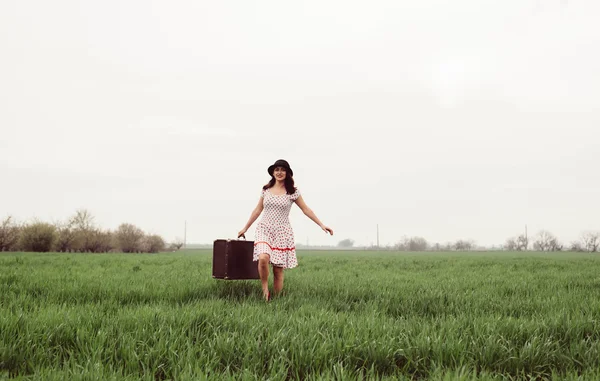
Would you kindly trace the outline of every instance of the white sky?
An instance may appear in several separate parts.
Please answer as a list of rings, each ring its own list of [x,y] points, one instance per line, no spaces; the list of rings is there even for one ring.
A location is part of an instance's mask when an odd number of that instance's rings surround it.
[[[600,4],[597,0],[327,1],[51,1],[2,0],[0,8],[0,217],[11,214],[23,222],[35,218],[47,221],[65,220],[79,208],[89,209],[103,228],[114,228],[125,221],[170,240],[183,236],[184,220],[188,222],[188,242],[209,243],[218,238],[233,238],[246,222],[268,177],[265,169],[279,157],[290,161],[296,182],[308,205],[336,234],[330,238],[295,207],[291,217],[299,243],[334,244],[348,237],[360,244],[374,243],[379,223],[381,245],[393,244],[406,235],[420,235],[435,243],[469,237],[484,245],[500,244],[529,226],[530,235],[547,228],[568,244],[586,230],[600,230]]]

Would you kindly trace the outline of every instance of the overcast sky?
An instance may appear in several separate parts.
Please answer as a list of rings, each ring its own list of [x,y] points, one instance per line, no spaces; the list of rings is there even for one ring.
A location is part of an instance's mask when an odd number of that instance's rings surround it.
[[[435,243],[468,237],[483,245],[499,244],[528,227],[530,234],[548,228],[567,244],[585,230],[600,230],[600,4],[597,0],[325,1],[81,1],[3,0],[0,4],[0,214],[26,222],[34,218],[52,222],[69,218],[79,207],[88,209],[101,227],[113,229],[125,221],[170,240],[182,237],[186,219],[188,242],[209,243],[218,238],[235,238],[258,201],[261,186],[270,179],[265,169],[278,158],[289,160],[304,200],[336,234],[329,237],[295,207],[290,217],[299,243],[334,244],[347,237],[362,245],[376,242],[377,223],[382,245],[395,243],[405,235],[420,235]]]

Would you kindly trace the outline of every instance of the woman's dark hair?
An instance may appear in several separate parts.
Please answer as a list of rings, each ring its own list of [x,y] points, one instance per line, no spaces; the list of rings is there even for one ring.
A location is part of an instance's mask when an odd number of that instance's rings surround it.
[[[284,180],[284,184],[286,189],[286,193],[291,195],[292,194],[296,191],[295,184],[294,180],[293,179],[290,175],[288,171],[286,171],[286,177]],[[276,180],[273,175],[271,178],[269,182],[263,186],[263,190],[266,190],[274,186],[276,182]]]

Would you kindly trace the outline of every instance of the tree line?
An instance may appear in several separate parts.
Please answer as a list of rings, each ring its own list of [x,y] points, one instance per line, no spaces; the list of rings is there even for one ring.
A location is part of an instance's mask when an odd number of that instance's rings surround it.
[[[129,223],[122,223],[115,231],[100,228],[94,222],[94,218],[90,212],[84,209],[80,209],[71,217],[65,221],[52,224],[36,220],[28,223],[18,223],[10,216],[3,219],[0,225],[0,251],[56,252],[102,253],[113,252],[136,253],[155,253],[165,251],[174,251],[181,248],[183,242],[177,241],[168,245],[160,235],[152,234],[146,234],[141,228]]]
[[[425,238],[418,236],[414,236],[410,237],[406,236],[393,245],[388,245],[384,247],[380,247],[380,249],[403,251],[468,251],[476,248],[475,241],[468,239],[461,239],[454,242],[449,242],[444,244],[428,242]],[[350,239],[339,240],[338,247],[343,248],[350,248],[354,247],[354,240]],[[371,249],[378,248],[375,246],[370,246]]]
[[[575,252],[600,252],[600,231],[587,231],[582,233],[578,239],[567,244],[562,243],[554,234],[546,230],[541,230],[531,238],[524,234],[514,236],[507,239],[503,245],[500,245],[500,249],[510,251],[523,251],[532,250],[546,252],[568,251]],[[442,243],[430,243],[425,238],[418,236],[409,237],[405,236],[395,244],[382,247],[371,246],[370,249],[379,249],[416,252],[421,251],[456,251],[487,250],[491,249],[485,247],[477,246],[475,241],[470,239],[460,239],[453,242]],[[350,248],[354,247],[354,240],[348,238],[339,241],[338,248]]]
[[[528,236],[523,234],[513,237],[507,239],[504,245],[505,249],[513,251],[522,251],[529,250],[531,244],[532,248],[536,251],[552,252],[557,251],[588,252],[596,252],[600,251],[600,232],[596,231],[588,231],[581,233],[580,238],[567,244],[562,243],[554,234],[546,230],[542,230],[533,237],[531,243]]]

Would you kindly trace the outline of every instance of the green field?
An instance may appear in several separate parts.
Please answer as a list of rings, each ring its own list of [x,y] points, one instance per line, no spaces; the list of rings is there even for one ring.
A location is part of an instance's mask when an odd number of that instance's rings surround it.
[[[600,254],[476,253],[298,252],[300,267],[286,272],[284,295],[268,304],[262,300],[259,281],[225,281],[211,279],[211,251],[193,251],[164,254],[0,254],[0,378],[59,380],[117,380],[198,380],[207,379],[274,380],[431,379],[435,380],[508,379],[600,379]]]

